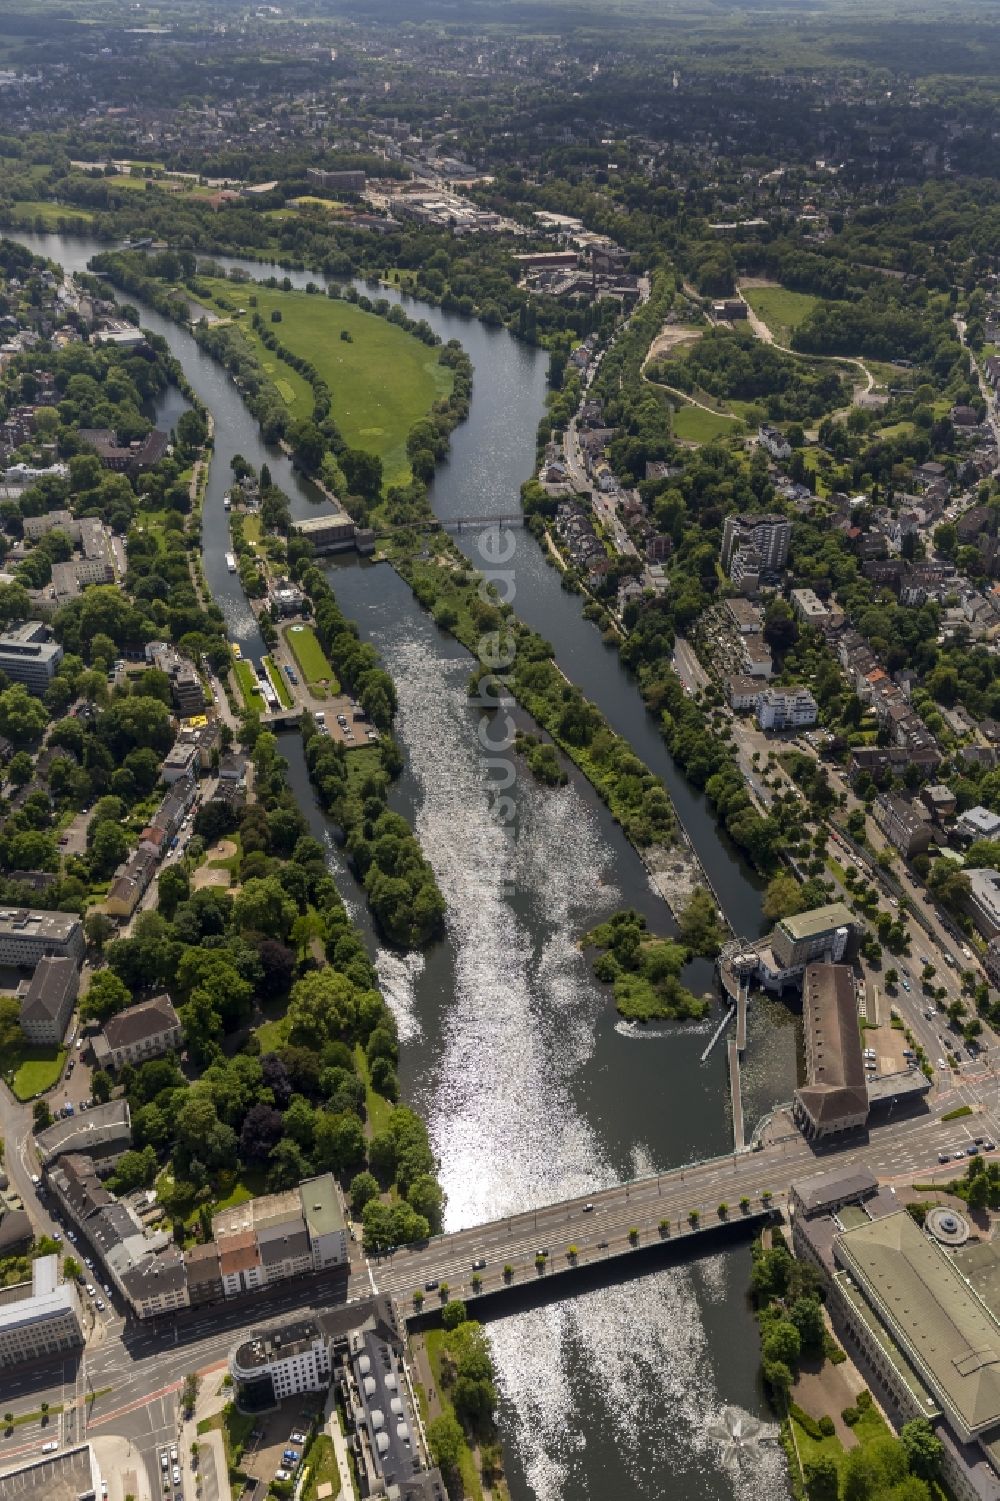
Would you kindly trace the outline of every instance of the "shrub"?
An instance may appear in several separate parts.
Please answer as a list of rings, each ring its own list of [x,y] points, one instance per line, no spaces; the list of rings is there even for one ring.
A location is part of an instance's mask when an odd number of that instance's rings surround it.
[[[835,1433],[835,1425],[833,1419],[827,1413],[819,1419],[819,1428],[824,1437],[833,1437]]]
[[[669,1235],[670,1229],[670,1223],[668,1219],[660,1219],[658,1227],[661,1236],[665,1236]]]
[[[639,1231],[637,1227],[632,1227],[629,1229],[628,1236],[630,1241],[633,1245],[637,1244],[639,1237]]]
[[[789,1404],[789,1414],[812,1440],[818,1442],[824,1435],[821,1423],[815,1419],[803,1409],[793,1402]]]
[[[843,1409],[841,1415],[843,1420],[847,1426],[852,1427],[858,1422],[861,1416],[861,1412],[857,1406],[853,1405]]]
[[[859,1394],[856,1400],[856,1405],[860,1412],[867,1412],[872,1407],[873,1399],[871,1392],[864,1388]]]

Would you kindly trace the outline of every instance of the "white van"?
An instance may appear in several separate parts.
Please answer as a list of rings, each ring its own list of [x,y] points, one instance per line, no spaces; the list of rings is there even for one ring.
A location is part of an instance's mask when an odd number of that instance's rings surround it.
[[[43,1454],[54,1453],[59,1447],[57,1440],[51,1440],[44,1444],[41,1451]]]

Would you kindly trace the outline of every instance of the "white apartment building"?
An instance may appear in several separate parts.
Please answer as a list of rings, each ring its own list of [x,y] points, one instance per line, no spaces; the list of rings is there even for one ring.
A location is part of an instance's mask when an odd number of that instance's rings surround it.
[[[37,1258],[32,1264],[31,1281],[0,1289],[0,1369],[22,1362],[44,1358],[82,1347],[84,1342],[79,1304],[74,1283],[59,1281],[59,1259],[56,1254]]]
[[[763,691],[757,700],[756,711],[759,726],[764,730],[785,730],[808,726],[816,723],[818,712],[816,701],[807,689],[799,687],[788,689],[771,688]]]
[[[0,911],[0,965],[34,969],[41,959],[49,956],[68,957],[81,964],[86,949],[82,922],[71,914],[38,910],[6,908]]]

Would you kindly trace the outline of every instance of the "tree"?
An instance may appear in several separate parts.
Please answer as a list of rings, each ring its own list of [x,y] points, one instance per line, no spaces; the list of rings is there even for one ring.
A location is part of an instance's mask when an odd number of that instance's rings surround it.
[[[33,1106],[33,1131],[37,1133],[48,1128],[53,1122],[53,1117],[49,1106],[45,1100],[37,1100]]]
[[[270,1154],[267,1187],[269,1192],[278,1192],[295,1187],[309,1177],[310,1171],[308,1164],[299,1145],[287,1136],[279,1141]]]
[[[723,933],[720,926],[715,900],[704,887],[696,887],[679,916],[678,923],[681,940],[693,953],[710,958],[718,953],[722,943]]]
[[[296,916],[296,907],[276,876],[250,878],[244,884],[233,906],[233,918],[236,926],[245,932],[252,931],[280,941],[287,938]]]
[[[180,902],[185,901],[190,894],[190,882],[186,872],[179,864],[166,865],[160,872],[158,879],[158,909],[168,921],[172,920]]]
[[[239,1150],[241,1158],[247,1163],[267,1163],[283,1132],[283,1123],[281,1113],[265,1103],[258,1103],[251,1108],[244,1120],[240,1135]]]
[[[96,1020],[102,1022],[124,1010],[131,1002],[131,996],[127,987],[112,969],[102,969],[93,974],[89,987],[80,1004],[80,1013],[82,1018]]]
[[[364,1171],[357,1174],[351,1181],[349,1190],[352,1214],[356,1219],[361,1217],[367,1204],[379,1196],[379,1187],[378,1182],[370,1172]]]
[[[908,1467],[906,1453],[900,1441],[889,1437],[877,1439],[849,1451],[843,1459],[841,1469],[841,1501],[881,1501],[893,1487],[906,1479]]]
[[[375,503],[380,498],[383,480],[382,461],[378,456],[359,449],[346,449],[340,456],[339,460],[350,492]]]
[[[453,1330],[466,1321],[467,1317],[466,1304],[460,1300],[451,1300],[443,1308],[441,1314],[442,1325],[447,1330]]]
[[[453,1413],[446,1411],[431,1421],[427,1428],[427,1439],[434,1461],[449,1478],[459,1475],[462,1457],[466,1447],[466,1443],[462,1427]]]
[[[49,721],[49,713],[41,700],[31,695],[25,685],[17,683],[0,693],[0,732],[16,746],[25,745],[38,739],[44,731]]]
[[[97,908],[88,913],[84,921],[84,929],[87,940],[98,953],[102,952],[105,944],[114,931],[114,925],[108,915]]]
[[[100,879],[109,877],[128,855],[129,845],[127,836],[120,824],[102,820],[95,832],[90,847],[91,868],[95,877]]]
[[[803,1469],[807,1495],[810,1501],[837,1501],[839,1488],[839,1473],[836,1461],[831,1455],[822,1454],[812,1459],[806,1460]]]
[[[107,1103],[110,1099],[112,1091],[112,1080],[110,1075],[102,1069],[97,1069],[92,1073],[90,1083],[91,1093],[97,1103]]]
[[[823,1348],[826,1333],[821,1302],[818,1297],[808,1296],[797,1298],[791,1307],[789,1317],[799,1333],[802,1348],[817,1351]]]
[[[78,1280],[82,1274],[82,1267],[79,1261],[73,1256],[66,1256],[63,1261],[63,1271],[64,1275],[67,1280]]]
[[[903,1425],[899,1435],[911,1473],[925,1480],[936,1480],[940,1472],[943,1455],[943,1445],[926,1419],[916,1418]]]
[[[764,1362],[781,1362],[794,1369],[798,1361],[801,1349],[801,1338],[795,1324],[786,1319],[778,1319],[773,1322],[767,1330],[762,1341],[762,1357]]]

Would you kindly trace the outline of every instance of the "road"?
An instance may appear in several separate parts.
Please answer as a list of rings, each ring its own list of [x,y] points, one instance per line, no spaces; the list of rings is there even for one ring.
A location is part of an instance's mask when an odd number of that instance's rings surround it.
[[[957,315],[954,319],[960,341],[969,354],[970,360],[975,372],[981,393],[985,402],[988,418],[997,448],[997,462],[992,473],[1000,475],[1000,410],[996,396],[986,379],[978,361],[968,346],[966,338],[966,321]]]

